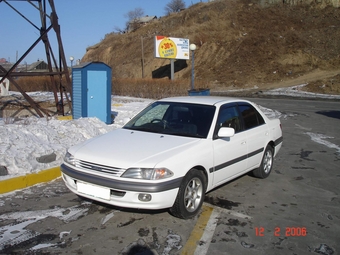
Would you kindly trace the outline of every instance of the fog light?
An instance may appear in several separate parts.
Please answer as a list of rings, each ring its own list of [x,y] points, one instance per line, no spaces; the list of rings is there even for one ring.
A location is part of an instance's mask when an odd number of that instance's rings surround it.
[[[144,194],[142,193],[138,195],[138,199],[141,201],[146,202],[151,201],[152,197],[151,194]]]

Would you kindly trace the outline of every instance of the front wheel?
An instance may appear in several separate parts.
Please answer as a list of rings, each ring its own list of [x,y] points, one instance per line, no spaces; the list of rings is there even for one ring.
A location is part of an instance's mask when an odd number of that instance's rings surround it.
[[[206,178],[202,171],[197,170],[195,169],[191,169],[184,178],[181,184],[174,204],[170,210],[171,214],[179,218],[186,219],[191,218],[198,214],[199,211],[202,206],[204,200],[206,187]]]
[[[273,166],[274,156],[274,150],[272,146],[271,145],[267,145],[261,163],[260,167],[254,170],[253,172],[254,176],[259,178],[263,179],[268,177],[271,171]]]

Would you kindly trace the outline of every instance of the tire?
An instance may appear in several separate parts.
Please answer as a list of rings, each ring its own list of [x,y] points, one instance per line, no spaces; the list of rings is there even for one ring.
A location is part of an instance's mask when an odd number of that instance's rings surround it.
[[[255,177],[263,179],[268,177],[270,174],[273,166],[274,156],[274,150],[272,146],[271,145],[267,145],[261,163],[260,167],[254,170],[253,173],[253,174]]]
[[[199,212],[202,206],[204,200],[206,188],[206,178],[203,172],[195,169],[192,169],[187,173],[182,182],[179,189],[174,205],[170,208],[170,212],[173,216],[184,219],[188,219],[196,216]]]

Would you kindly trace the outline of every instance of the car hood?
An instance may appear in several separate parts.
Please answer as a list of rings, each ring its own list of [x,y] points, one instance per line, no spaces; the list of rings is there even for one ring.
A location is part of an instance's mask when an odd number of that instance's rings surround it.
[[[78,145],[71,147],[68,151],[78,159],[99,164],[126,169],[130,167],[154,167],[159,163],[177,154],[182,153],[192,147],[202,139],[196,138],[186,137],[136,131],[125,129],[117,129],[106,134],[88,140]]]

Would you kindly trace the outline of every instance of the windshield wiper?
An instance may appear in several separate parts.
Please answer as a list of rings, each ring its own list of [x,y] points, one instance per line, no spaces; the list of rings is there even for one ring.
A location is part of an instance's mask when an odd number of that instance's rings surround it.
[[[124,129],[132,130],[137,131],[147,132],[156,133],[162,133],[158,131],[160,130],[153,129],[142,127],[124,127]]]
[[[171,132],[172,131],[170,130],[167,131],[171,131],[169,132],[164,132],[162,133],[171,135],[180,136],[187,137],[200,138],[204,138],[204,137],[198,134],[194,134],[186,132]]]

